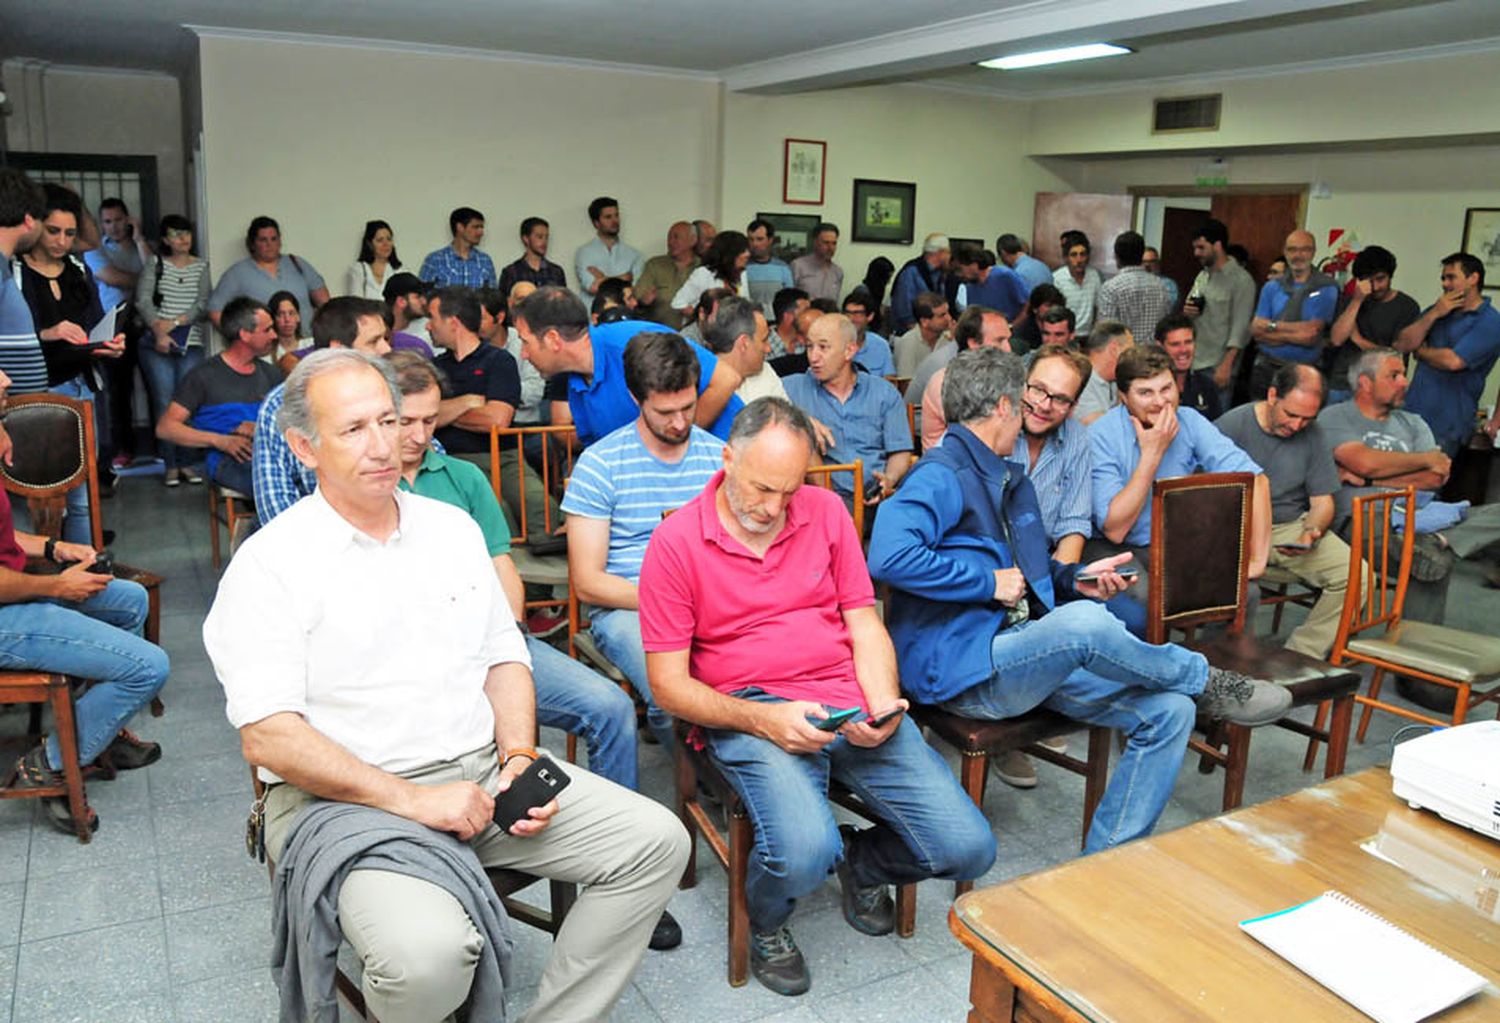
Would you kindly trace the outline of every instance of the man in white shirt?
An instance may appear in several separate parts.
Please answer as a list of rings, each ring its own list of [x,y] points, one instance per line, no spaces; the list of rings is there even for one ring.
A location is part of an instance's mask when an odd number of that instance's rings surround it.
[[[204,642],[226,693],[228,718],[241,731],[244,754],[271,786],[266,796],[265,843],[272,860],[281,855],[301,810],[317,800],[361,804],[456,835],[488,866],[501,865],[579,883],[583,890],[553,948],[528,1020],[604,1019],[631,977],[687,859],[686,835],[669,810],[570,764],[571,786],[504,832],[492,822],[496,796],[534,761],[535,710],[529,658],[490,563],[479,527],[460,509],[396,489],[400,474],[398,392],[390,367],[358,351],[330,349],[305,358],[287,382],[281,424],[297,457],[317,473],[318,489],[263,528],[243,546],[226,573],[204,627]],[[337,894],[340,927],[363,962],[363,989],[371,1009],[383,1019],[445,1019],[464,1002],[475,972],[477,929],[452,897],[429,882],[375,869],[354,869]]]
[[[1075,313],[1076,321],[1075,329],[1080,332],[1088,331],[1093,324],[1095,302],[1103,280],[1099,272],[1090,266],[1091,245],[1087,235],[1080,231],[1066,231],[1062,236],[1061,242],[1066,262],[1054,271],[1053,282],[1066,298],[1067,307]]]
[[[735,393],[747,404],[759,397],[770,396],[785,398],[786,392],[780,378],[766,361],[770,351],[768,322],[754,302],[738,296],[727,296],[722,300],[706,327],[705,340],[707,346],[740,373],[742,381]]]
[[[645,259],[639,251],[619,239],[621,219],[618,200],[602,195],[589,204],[588,215],[595,229],[596,237],[578,248],[575,254],[575,271],[578,293],[586,304],[590,303],[602,282],[609,279],[618,279],[630,285],[642,275]]]

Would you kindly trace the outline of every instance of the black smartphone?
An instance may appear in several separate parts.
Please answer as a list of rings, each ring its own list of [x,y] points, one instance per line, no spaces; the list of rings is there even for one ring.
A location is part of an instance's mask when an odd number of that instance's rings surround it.
[[[882,727],[895,718],[904,713],[904,709],[898,706],[882,715],[865,719],[867,723],[870,727],[878,729]]]
[[[1128,563],[1113,570],[1123,578],[1129,580],[1138,578],[1140,574],[1139,566],[1133,563]],[[1084,571],[1080,571],[1075,578],[1075,582],[1094,582],[1099,578],[1098,574]]]
[[[807,720],[819,729],[829,732],[836,731],[862,710],[858,706],[846,709],[834,710],[830,709],[827,716],[821,719],[808,716]]]
[[[86,571],[92,573],[106,575],[114,575],[114,569],[112,554],[107,551],[100,551]]]
[[[493,821],[507,833],[516,822],[527,818],[530,810],[544,805],[551,800],[570,783],[571,779],[550,758],[543,756],[534,761],[523,773],[515,778],[508,789],[496,796]]]

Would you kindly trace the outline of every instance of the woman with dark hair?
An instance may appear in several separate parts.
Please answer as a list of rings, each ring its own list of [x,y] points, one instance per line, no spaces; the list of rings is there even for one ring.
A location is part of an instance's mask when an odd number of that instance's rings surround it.
[[[234,297],[247,296],[268,304],[272,295],[285,289],[297,297],[299,307],[309,315],[331,297],[322,276],[310,262],[295,255],[282,252],[282,240],[278,223],[272,217],[261,215],[251,220],[246,236],[247,258],[236,262],[223,273],[213,290],[208,303],[209,317],[217,327],[223,309]]]
[[[289,291],[279,291],[271,296],[266,304],[271,314],[276,335],[276,345],[264,358],[281,369],[283,376],[289,375],[300,359],[304,348],[310,347],[312,341],[304,336],[301,307],[296,295]]]
[[[869,329],[884,334],[888,317],[888,308],[885,303],[886,291],[890,281],[895,272],[895,267],[891,259],[881,256],[874,259],[869,263],[862,285],[869,293],[873,302],[870,312]]]
[[[357,261],[351,265],[346,274],[346,294],[380,301],[384,301],[384,286],[388,279],[390,271],[398,270],[402,264],[396,253],[392,228],[385,220],[373,219],[366,222]]]
[[[704,259],[704,264],[693,271],[671,301],[672,307],[680,311],[689,322],[703,293],[713,288],[725,288],[742,297],[748,297],[748,290],[743,271],[751,259],[748,238],[741,232],[729,230],[717,233]]]
[[[94,278],[82,260],[72,254],[83,210],[77,194],[54,184],[43,184],[45,207],[41,234],[36,244],[15,264],[17,281],[31,312],[46,364],[49,391],[92,402],[101,384],[94,360],[99,357],[117,358],[124,353],[124,335],[118,334],[98,348],[90,345],[89,334],[104,316]],[[61,538],[71,543],[92,543],[86,488],[78,487],[69,492]]]
[[[138,280],[135,298],[137,311],[151,332],[143,336],[138,350],[151,404],[153,422],[161,418],[182,379],[203,361],[206,309],[209,293],[209,272],[207,262],[193,255],[194,225],[185,217],[170,213],[161,219],[155,258],[147,262]],[[158,450],[164,464],[164,484],[176,488],[182,480],[201,484],[203,476],[189,464],[190,450],[159,439]]]

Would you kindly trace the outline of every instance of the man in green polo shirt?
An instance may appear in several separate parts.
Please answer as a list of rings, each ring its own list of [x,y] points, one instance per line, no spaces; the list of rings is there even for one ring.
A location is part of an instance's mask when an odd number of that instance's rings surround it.
[[[389,359],[403,396],[400,411],[402,477],[398,487],[466,510],[480,527],[501,586],[524,635],[524,585],[510,556],[511,532],[488,478],[476,465],[431,449],[442,397],[442,380],[435,365],[413,352],[395,352]],[[590,771],[635,791],[638,780],[635,708],[629,696],[620,688],[538,638],[527,635],[527,649],[531,657],[538,723],[583,736],[589,755]],[[681,929],[669,913],[664,913],[651,937],[651,949],[674,948],[681,940]]]

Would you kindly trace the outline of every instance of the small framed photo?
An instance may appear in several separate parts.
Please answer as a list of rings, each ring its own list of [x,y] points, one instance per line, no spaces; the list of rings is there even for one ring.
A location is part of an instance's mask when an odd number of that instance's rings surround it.
[[[824,201],[825,173],[827,144],[823,141],[788,138],[784,140],[784,164],[783,201],[789,204],[822,205]]]
[[[871,242],[902,245],[910,245],[913,240],[915,219],[914,215],[916,184],[856,178],[853,183],[852,240],[856,242]]]
[[[1485,291],[1500,290],[1500,208],[1467,208],[1461,250],[1477,257],[1485,266]]]
[[[776,236],[772,252],[775,257],[790,262],[809,251],[812,232],[823,219],[817,215],[769,212],[758,212],[755,217],[765,220],[771,224]]]
[[[955,255],[964,249],[981,250],[987,247],[986,246],[983,239],[952,236],[950,234],[949,239],[951,250]]]

